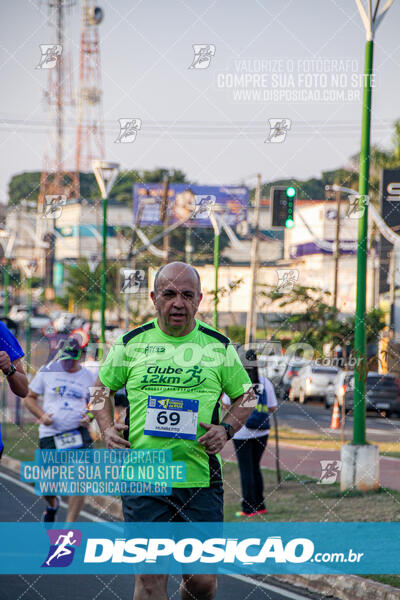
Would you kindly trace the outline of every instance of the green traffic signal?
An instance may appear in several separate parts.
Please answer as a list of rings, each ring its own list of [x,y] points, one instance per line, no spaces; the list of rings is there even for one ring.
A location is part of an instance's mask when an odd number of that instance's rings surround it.
[[[293,187],[291,186],[286,189],[286,196],[290,198],[293,198],[296,194],[296,189]]]
[[[288,218],[285,222],[285,227],[289,229],[290,229],[294,227],[294,222],[292,218]]]

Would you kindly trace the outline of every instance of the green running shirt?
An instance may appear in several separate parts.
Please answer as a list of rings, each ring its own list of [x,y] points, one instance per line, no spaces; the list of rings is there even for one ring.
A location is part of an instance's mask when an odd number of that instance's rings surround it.
[[[121,336],[115,343],[99,371],[99,378],[104,385],[114,391],[126,386],[129,409],[127,420],[129,427],[129,439],[132,449],[172,450],[172,461],[184,461],[186,465],[186,481],[175,481],[172,487],[207,487],[222,480],[220,455],[209,456],[202,445],[195,441],[206,432],[199,424],[200,422],[216,424],[220,423],[220,397],[224,391],[233,401],[251,388],[251,382],[236,352],[229,339],[208,325],[198,320],[190,333],[180,337],[172,337],[162,331],[155,319]],[[186,399],[185,405],[193,406],[193,400],[198,407],[197,429],[193,434],[197,439],[184,439],[159,435],[145,434],[146,415],[153,400],[149,396],[164,399]],[[165,412],[159,420],[166,419]]]

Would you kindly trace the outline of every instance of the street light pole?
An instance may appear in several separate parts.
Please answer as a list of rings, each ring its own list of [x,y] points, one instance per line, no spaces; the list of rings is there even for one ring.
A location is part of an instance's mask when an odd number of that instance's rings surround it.
[[[37,267],[37,261],[33,260],[29,261],[27,260],[22,263],[26,278],[27,302],[27,309],[26,332],[26,351],[27,373],[31,372],[30,371],[31,355],[31,324],[32,302],[32,280],[33,274]]]
[[[379,15],[380,0],[377,0],[374,11],[371,6],[373,1],[369,0],[367,11],[361,0],[355,0],[366,31],[365,62],[360,159],[359,171],[358,226],[357,267],[357,280],[355,326],[355,341],[354,345],[356,362],[354,375],[353,442],[351,446],[347,445],[342,446],[342,463],[341,486],[342,490],[348,489],[354,486],[361,490],[374,489],[379,486],[379,450],[377,446],[367,445],[366,440],[366,408],[365,399],[367,370],[366,351],[366,330],[365,325],[368,225],[368,204],[370,148],[371,108],[372,88],[373,42],[375,31],[394,0],[388,0]]]
[[[214,208],[210,206],[207,210],[214,232],[214,275],[215,273],[214,282],[214,299],[213,320],[213,324],[214,328],[218,329],[218,305],[219,301],[218,294],[218,287],[219,265],[220,241],[220,237],[221,227],[219,222],[214,211]]]
[[[4,313],[5,317],[8,317],[9,309],[9,290],[8,292],[9,286],[9,262],[8,257],[5,257],[4,272]]]
[[[365,394],[366,384],[366,338],[365,321],[366,299],[366,289],[368,218],[368,206],[365,200],[369,191],[369,170],[371,107],[371,99],[372,93],[371,80],[373,61],[373,39],[366,41],[365,56],[365,68],[361,142],[358,209],[360,214],[358,224],[357,269],[357,286],[355,324],[355,355],[357,360],[355,370],[353,444],[366,444]]]
[[[218,286],[219,264],[220,240],[220,231],[215,232],[214,241],[214,259],[215,281],[215,290],[214,303],[213,324],[214,328],[218,329]]]
[[[90,274],[89,300],[90,322],[90,331],[89,335],[91,344],[93,341],[93,322],[94,300],[94,274],[97,267],[99,263],[98,255],[93,255],[88,259],[88,263]]]
[[[93,169],[102,197],[103,218],[102,233],[102,258],[101,281],[101,340],[100,356],[102,359],[105,340],[105,322],[106,300],[106,278],[107,244],[107,212],[108,196],[117,176],[120,164],[103,161],[94,160],[93,163]]]

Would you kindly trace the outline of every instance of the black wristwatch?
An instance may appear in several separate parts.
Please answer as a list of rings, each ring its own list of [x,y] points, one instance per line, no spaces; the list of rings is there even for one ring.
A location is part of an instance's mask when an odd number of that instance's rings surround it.
[[[232,439],[232,438],[234,434],[235,433],[233,428],[232,425],[222,422],[219,424],[224,427],[226,431],[227,437],[228,440]]]
[[[3,372],[4,374],[7,378],[11,376],[18,370],[16,368],[12,363],[10,367],[8,370],[5,371],[4,369]]]

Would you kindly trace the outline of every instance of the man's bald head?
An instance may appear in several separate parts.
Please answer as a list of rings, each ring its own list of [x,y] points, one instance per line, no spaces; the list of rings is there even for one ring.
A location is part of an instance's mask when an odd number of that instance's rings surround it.
[[[200,278],[196,269],[186,263],[180,262],[174,262],[160,268],[156,275],[154,283],[154,290],[150,294],[158,315],[158,323],[163,332],[176,337],[185,335],[191,332],[195,326],[195,315],[202,298],[200,287]]]
[[[196,285],[199,295],[201,292],[201,283],[199,274],[197,270],[192,266],[180,261],[176,261],[160,267],[157,272],[155,276],[154,283],[154,292],[157,296],[158,291],[159,278],[164,279],[173,282],[180,279],[182,275],[192,277]]]

